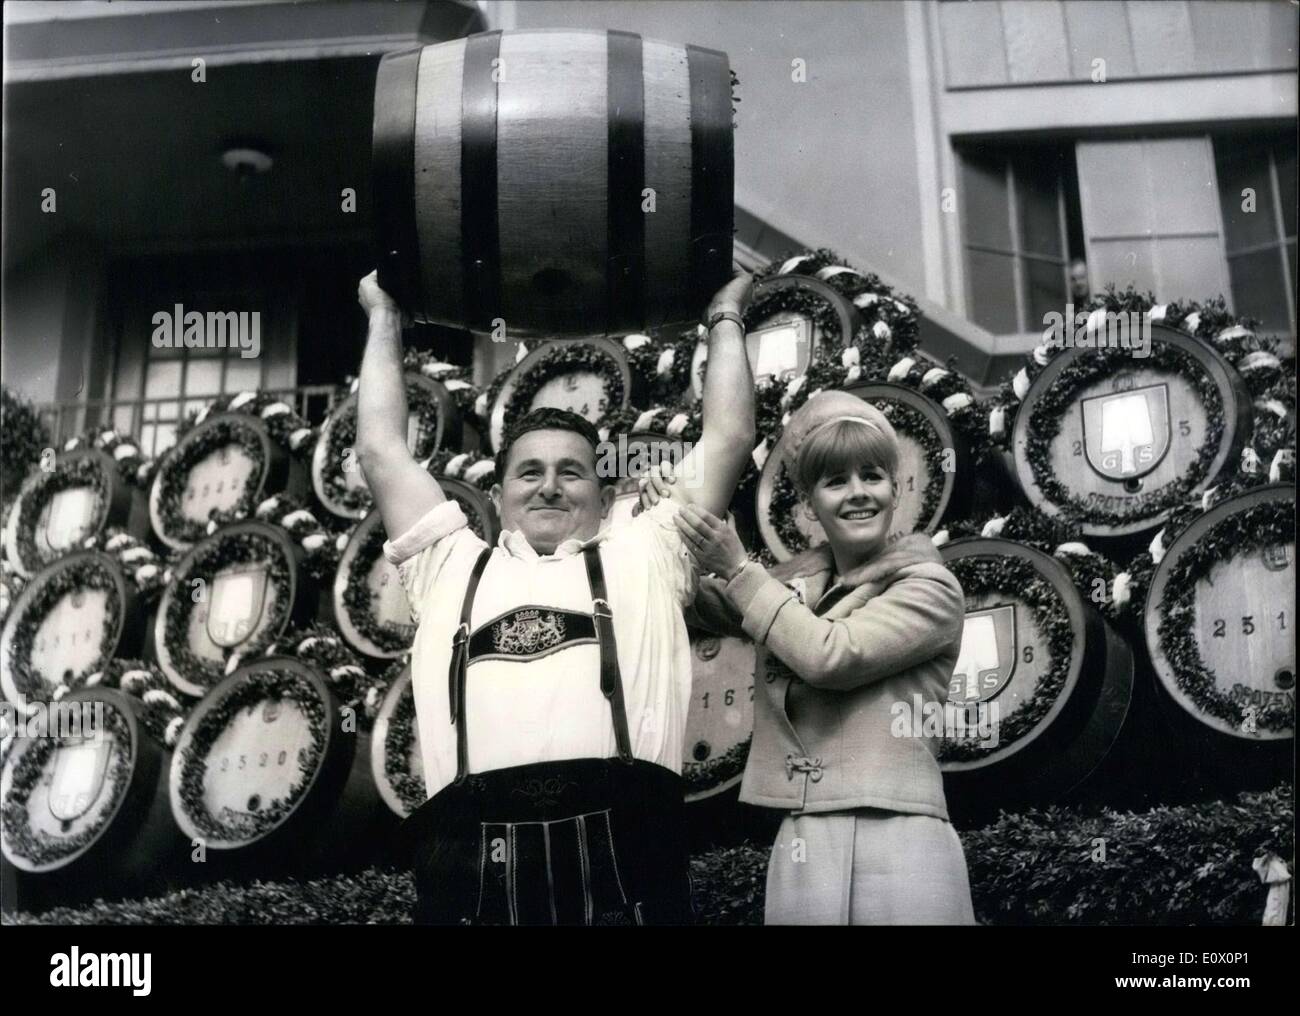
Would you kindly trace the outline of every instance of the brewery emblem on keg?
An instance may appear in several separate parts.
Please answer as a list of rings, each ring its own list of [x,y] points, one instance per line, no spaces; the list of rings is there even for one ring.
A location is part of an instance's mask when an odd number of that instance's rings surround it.
[[[37,546],[43,554],[56,555],[71,548],[82,541],[93,530],[98,512],[98,496],[95,490],[89,487],[74,487],[57,492],[42,510],[37,521]]]
[[[108,761],[112,757],[113,740],[107,737],[100,737],[65,747],[57,753],[48,796],[48,806],[53,817],[61,822],[70,822],[85,814],[102,790]]]
[[[812,322],[808,317],[792,316],[785,320],[778,320],[747,332],[746,343],[755,380],[761,383],[765,379],[784,384],[799,376],[811,360]]]
[[[1285,544],[1273,544],[1264,546],[1261,552],[1264,565],[1268,571],[1284,571],[1290,564]]]
[[[263,611],[267,582],[267,572],[265,564],[252,563],[225,568],[212,578],[211,603],[206,622],[207,633],[214,643],[221,648],[233,648],[242,642],[254,631]]]
[[[988,701],[1002,691],[1014,673],[1017,654],[1017,643],[1014,607],[1010,604],[969,612],[965,616],[960,653],[950,682],[949,701],[960,704]]]
[[[1117,383],[1118,390],[1111,394],[1084,398],[1081,402],[1086,458],[1093,469],[1107,479],[1122,480],[1143,476],[1154,469],[1168,451],[1171,433],[1167,384],[1161,384],[1125,390]]]

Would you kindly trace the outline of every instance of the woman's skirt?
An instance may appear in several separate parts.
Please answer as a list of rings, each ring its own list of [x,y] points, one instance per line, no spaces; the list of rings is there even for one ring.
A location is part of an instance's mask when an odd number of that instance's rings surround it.
[[[780,828],[768,865],[765,924],[911,925],[975,924],[968,875],[962,846],[952,824],[940,818],[874,809],[787,815]]]

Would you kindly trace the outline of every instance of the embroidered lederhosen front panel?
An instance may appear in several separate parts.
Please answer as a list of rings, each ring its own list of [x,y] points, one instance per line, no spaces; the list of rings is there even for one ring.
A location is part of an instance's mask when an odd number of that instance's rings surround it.
[[[594,622],[591,615],[558,608],[528,605],[510,611],[487,622],[474,631],[469,640],[469,663],[485,660],[504,660],[527,661],[538,659],[570,646],[598,643]]]
[[[480,853],[480,880],[476,918],[477,923],[520,925],[582,925],[640,923],[637,911],[629,905],[615,851],[608,810],[545,822],[483,823]]]

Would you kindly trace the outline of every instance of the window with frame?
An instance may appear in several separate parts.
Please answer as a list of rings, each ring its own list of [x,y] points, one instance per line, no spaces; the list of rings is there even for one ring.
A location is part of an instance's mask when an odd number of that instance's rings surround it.
[[[1061,312],[1069,297],[1069,265],[1072,257],[1082,257],[1082,244],[1078,237],[1078,199],[1072,148],[1057,144],[971,145],[959,148],[962,197],[967,308],[971,319],[996,334],[1040,332],[1047,312]]]
[[[140,438],[142,449],[147,455],[156,455],[175,443],[176,423],[191,411],[197,410],[221,394],[264,388],[264,358],[242,358],[239,348],[159,348],[149,345],[145,365],[141,431]]]
[[[1223,223],[1225,249],[1234,310],[1238,315],[1257,318],[1266,333],[1296,335],[1297,208],[1297,150],[1295,133],[1248,134],[1220,134],[1213,137],[1214,156]]]

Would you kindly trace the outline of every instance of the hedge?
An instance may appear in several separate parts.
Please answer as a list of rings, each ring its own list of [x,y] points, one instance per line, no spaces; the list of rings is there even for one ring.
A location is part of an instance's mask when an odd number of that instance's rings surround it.
[[[977,916],[983,924],[1016,925],[1248,925],[1260,922],[1267,891],[1250,866],[1255,856],[1268,849],[1290,860],[1294,851],[1292,786],[1285,785],[1268,792],[1241,794],[1234,801],[1159,808],[1140,814],[1106,811],[1090,816],[1055,808],[1003,816],[989,827],[962,833]],[[4,923],[79,924],[345,924],[408,923],[415,894],[408,874],[372,868],[359,873],[311,881],[228,883],[180,891],[162,897],[6,916]],[[708,925],[761,925],[767,846],[747,844],[700,853],[692,861],[692,879],[699,922]]]

